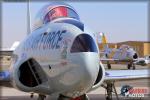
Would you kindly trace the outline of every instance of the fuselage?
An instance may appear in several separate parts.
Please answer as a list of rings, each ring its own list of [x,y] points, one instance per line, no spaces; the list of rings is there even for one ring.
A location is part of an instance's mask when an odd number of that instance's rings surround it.
[[[84,29],[78,27],[77,24],[83,25],[82,23],[76,20],[72,19],[67,19],[68,22],[59,22],[59,20],[49,23],[42,27],[34,31],[23,41],[19,45],[14,52],[14,60],[12,64],[12,75],[15,86],[19,89],[28,92],[34,92],[48,94],[60,93],[67,96],[72,97],[76,97],[81,95],[85,93],[91,89],[95,82],[97,78],[99,71],[100,67],[99,62],[99,52],[93,32],[88,30],[84,25]],[[103,77],[104,72],[101,72],[102,76],[99,83]]]
[[[118,49],[116,50],[113,57],[114,59],[125,60],[133,60],[133,61],[138,59],[138,55],[136,51],[132,48],[127,45],[123,45]]]

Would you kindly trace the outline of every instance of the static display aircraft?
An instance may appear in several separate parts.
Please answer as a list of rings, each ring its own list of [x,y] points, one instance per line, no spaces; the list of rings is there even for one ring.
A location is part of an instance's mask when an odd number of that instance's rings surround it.
[[[144,58],[139,58],[135,63],[135,64],[144,66],[150,64],[150,56],[146,55],[148,56],[142,57]]]
[[[13,52],[12,50],[12,61],[9,73],[9,75],[5,73],[1,74],[0,78],[1,77],[0,81],[8,81],[12,82],[13,87],[22,91],[32,93],[30,92],[39,94],[38,100],[44,100],[47,95],[51,95],[58,94],[58,100],[88,100],[86,93],[95,89],[106,83],[108,88],[107,88],[107,100],[112,100],[112,92],[111,90],[113,86],[114,81],[124,80],[149,78],[150,76],[147,70],[113,70],[105,71],[103,64],[100,62],[99,51],[94,32],[89,30],[80,20],[79,16],[73,7],[64,3],[51,3],[42,8],[39,12],[36,18],[34,29],[31,34],[22,41],[19,44]]]
[[[107,41],[107,40],[104,33],[99,33],[99,35],[101,39],[101,41],[98,41],[104,45],[103,49],[105,50],[101,51],[101,57],[102,55],[101,60],[103,62],[107,62],[108,69],[111,69],[111,63],[120,63],[124,62],[127,63],[127,67],[129,70],[132,66],[134,70],[135,69],[135,65],[138,60],[139,59],[138,54],[133,48],[128,45],[121,45],[118,49],[114,48],[109,48]],[[112,56],[110,59],[110,55]]]

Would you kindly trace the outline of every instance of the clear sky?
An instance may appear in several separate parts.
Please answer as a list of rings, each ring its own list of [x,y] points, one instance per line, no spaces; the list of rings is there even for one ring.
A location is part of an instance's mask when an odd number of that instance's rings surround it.
[[[148,41],[148,3],[146,2],[66,2],[75,8],[79,15],[82,22],[91,29],[95,32],[104,32],[107,38],[108,42],[118,42],[135,40],[138,41]],[[4,2],[3,4],[2,2],[2,43],[3,47],[10,47],[13,43],[15,41],[20,41],[24,39],[27,35],[27,3],[8,3]],[[48,4],[48,2],[32,2],[31,4],[30,2],[31,26],[32,26],[34,19],[35,16],[39,9],[42,7],[46,4]]]

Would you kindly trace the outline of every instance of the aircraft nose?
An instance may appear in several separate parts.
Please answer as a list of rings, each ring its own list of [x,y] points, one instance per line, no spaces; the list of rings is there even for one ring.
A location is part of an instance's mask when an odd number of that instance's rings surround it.
[[[76,70],[78,70],[77,75],[75,73],[74,75],[76,79],[77,80],[78,80],[77,78],[81,79],[80,80],[79,82],[84,85],[84,88],[89,89],[95,82],[98,74],[99,68],[99,57],[97,53],[87,52],[83,52],[81,53],[76,53],[71,55],[73,56],[70,56],[72,61],[75,66],[76,64]]]
[[[138,57],[137,53],[136,52],[133,56],[134,59],[137,59]]]

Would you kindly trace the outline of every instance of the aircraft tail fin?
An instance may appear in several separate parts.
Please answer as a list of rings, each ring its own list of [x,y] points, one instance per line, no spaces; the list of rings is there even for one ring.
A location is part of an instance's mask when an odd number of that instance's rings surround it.
[[[109,48],[108,45],[107,39],[104,33],[100,32],[102,33],[99,33],[99,37],[100,35],[98,42],[99,40],[99,44],[100,42],[103,46],[103,50]]]
[[[103,44],[107,44],[107,40],[105,34],[104,33],[100,33],[102,38],[102,42]]]
[[[101,43],[102,44],[102,48],[103,54],[104,56],[108,56],[111,52],[113,50],[109,48],[108,42],[106,37],[104,33],[99,33],[99,37],[100,36],[98,40],[100,44]]]

